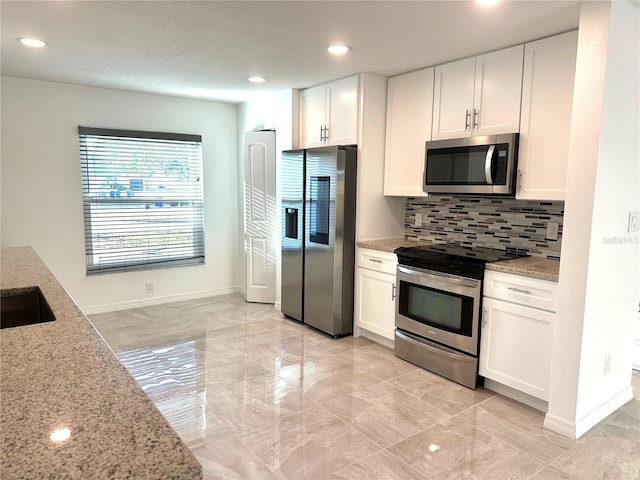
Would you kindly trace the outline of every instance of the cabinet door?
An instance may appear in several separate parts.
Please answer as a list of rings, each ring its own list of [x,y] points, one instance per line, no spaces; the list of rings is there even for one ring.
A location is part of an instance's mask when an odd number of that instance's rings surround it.
[[[356,326],[379,335],[390,340],[394,340],[395,320],[395,275],[386,274],[359,267],[356,270],[356,286],[355,319]]]
[[[524,45],[516,46],[476,57],[475,72],[474,104],[472,118],[473,128],[472,135],[488,135],[519,132],[520,123],[520,106],[521,102],[523,57]]]
[[[551,327],[555,315],[552,313],[484,297],[479,370],[480,375],[548,402],[548,389],[550,369]]]
[[[475,66],[475,58],[470,58],[435,67],[434,102],[432,140],[466,137],[471,135],[471,121],[473,105]]]
[[[521,199],[554,200],[564,200],[569,146],[569,141],[575,72],[578,32],[575,31],[526,44],[525,53],[521,121],[518,168],[518,182],[516,198]]]
[[[410,196],[415,197],[428,195],[422,191],[424,171],[425,142],[431,140],[431,125],[433,106],[434,67],[390,78],[388,82],[387,99],[384,195]]]
[[[328,138],[325,144],[330,145],[338,145],[357,144],[358,102],[358,76],[354,76],[331,83],[326,86],[326,108],[325,115]]]
[[[324,145],[325,143],[322,139],[323,135],[321,129],[325,127],[325,104],[326,86],[321,86],[303,90],[300,95],[300,148],[310,148]]]

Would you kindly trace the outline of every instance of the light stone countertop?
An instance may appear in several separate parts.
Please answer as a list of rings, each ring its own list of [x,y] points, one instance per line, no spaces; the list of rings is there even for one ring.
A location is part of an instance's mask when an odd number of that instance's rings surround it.
[[[534,257],[527,257],[490,263],[486,264],[486,269],[519,275],[557,282],[559,274],[559,260],[536,256]],[[368,240],[356,242],[359,247],[366,248],[393,253],[395,249],[401,246],[414,246],[419,245],[445,243],[443,242],[418,242],[407,240],[402,237],[395,238]]]
[[[539,279],[557,282],[559,277],[559,260],[542,257],[533,256],[490,263],[486,264],[486,269],[507,273],[531,277]]]
[[[202,479],[202,467],[184,444],[31,247],[1,248],[1,289],[9,289],[39,286],[56,317],[56,321],[0,330],[0,387],[2,404],[0,410],[0,476],[3,480],[22,479]],[[65,428],[70,429],[70,438],[55,443],[50,437],[53,432]]]

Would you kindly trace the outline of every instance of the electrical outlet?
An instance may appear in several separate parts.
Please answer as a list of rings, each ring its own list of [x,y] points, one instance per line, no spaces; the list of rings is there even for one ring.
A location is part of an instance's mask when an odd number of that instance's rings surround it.
[[[146,293],[154,293],[154,282],[150,281],[149,281],[145,283],[146,289]]]
[[[548,222],[547,225],[546,239],[553,240],[557,240],[558,236],[559,224],[556,222]]]
[[[610,353],[605,354],[604,369],[603,375],[607,375],[610,373],[611,369],[611,364],[612,354]]]
[[[640,232],[640,212],[635,211],[634,213],[633,211],[629,213],[628,228],[628,233],[633,233]]]
[[[422,213],[416,213],[415,215],[415,219],[414,226],[417,227],[421,227],[422,225]]]

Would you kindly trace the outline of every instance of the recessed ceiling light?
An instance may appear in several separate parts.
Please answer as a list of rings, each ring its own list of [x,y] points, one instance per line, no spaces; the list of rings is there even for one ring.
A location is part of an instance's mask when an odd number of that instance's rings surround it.
[[[259,76],[253,76],[247,78],[248,81],[254,83],[263,83],[267,81],[266,78]]]
[[[35,38],[22,37],[17,39],[21,44],[28,47],[37,48],[41,48],[47,45],[47,44],[48,43],[43,40]]]
[[[327,49],[331,54],[336,55],[344,55],[350,51],[351,49],[352,48],[346,45],[332,45],[327,48]]]

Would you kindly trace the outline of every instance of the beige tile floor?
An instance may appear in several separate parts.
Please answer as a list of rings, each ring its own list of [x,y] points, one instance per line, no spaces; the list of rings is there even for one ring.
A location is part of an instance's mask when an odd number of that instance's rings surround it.
[[[391,350],[363,338],[347,337],[336,340],[284,317],[269,305],[247,304],[239,294],[90,316],[91,321],[204,467],[204,479],[374,480],[515,479],[609,479],[640,480],[640,406],[638,391],[640,375],[634,375],[635,398],[576,442],[542,428],[543,414],[487,390],[470,390],[395,358]]]

